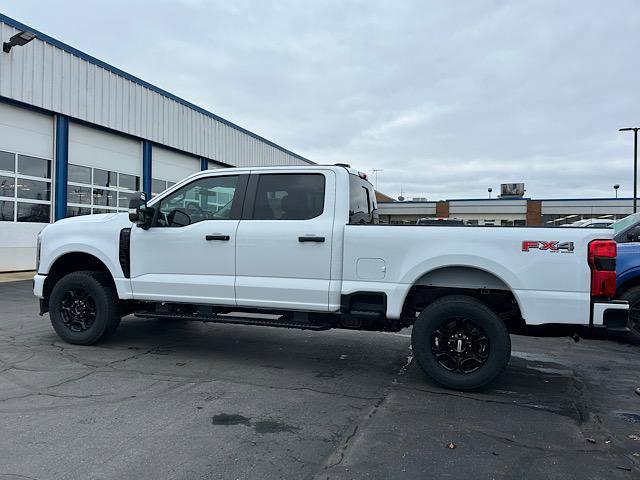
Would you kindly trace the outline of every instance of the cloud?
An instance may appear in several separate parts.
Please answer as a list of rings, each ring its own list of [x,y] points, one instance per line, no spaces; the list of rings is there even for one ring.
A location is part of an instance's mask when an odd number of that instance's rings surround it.
[[[613,184],[620,183],[620,195],[629,196],[632,191],[632,135],[617,133],[619,127],[637,126],[640,91],[636,84],[639,68],[634,60],[640,34],[640,5],[632,0],[609,3],[590,0],[579,3],[551,1],[523,2],[483,1],[468,3],[440,1],[385,2],[381,1],[268,2],[184,0],[180,2],[64,2],[66,8],[28,0],[4,2],[6,13],[30,25],[208,109],[319,163],[347,162],[362,170],[381,169],[378,188],[392,195],[423,196],[433,199],[485,196],[488,186],[496,191],[500,182],[525,181],[528,195],[535,197],[611,196]]]

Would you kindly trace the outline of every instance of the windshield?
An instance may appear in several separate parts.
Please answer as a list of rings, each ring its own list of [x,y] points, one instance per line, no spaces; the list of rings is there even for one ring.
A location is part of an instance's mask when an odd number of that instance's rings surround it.
[[[615,222],[612,226],[614,230],[614,234],[617,234],[640,220],[640,213],[636,213],[623,218]]]

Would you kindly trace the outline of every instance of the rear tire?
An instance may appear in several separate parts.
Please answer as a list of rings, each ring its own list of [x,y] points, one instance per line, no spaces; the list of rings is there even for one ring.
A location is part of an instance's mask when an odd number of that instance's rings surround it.
[[[108,274],[94,271],[78,271],[66,275],[55,284],[49,300],[49,314],[52,325],[57,334],[67,343],[82,345],[91,345],[113,333],[117,328],[121,320],[119,302],[115,289]]]
[[[460,390],[477,390],[486,386],[502,373],[508,364],[511,352],[510,336],[504,322],[486,305],[472,297],[460,295],[452,295],[436,300],[423,310],[416,320],[412,333],[412,347],[416,360],[426,375],[445,388]]]
[[[625,340],[634,345],[640,345],[640,286],[635,286],[625,291],[619,298],[619,299],[628,301],[630,310],[629,313],[631,321],[631,331],[624,336]]]

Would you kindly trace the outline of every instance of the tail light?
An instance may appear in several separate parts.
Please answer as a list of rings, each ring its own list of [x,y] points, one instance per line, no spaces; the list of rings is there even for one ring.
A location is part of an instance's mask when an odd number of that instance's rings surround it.
[[[591,297],[606,297],[610,298],[615,295],[616,287],[616,266],[617,244],[612,240],[594,240],[589,243],[588,250],[588,260],[591,271]]]

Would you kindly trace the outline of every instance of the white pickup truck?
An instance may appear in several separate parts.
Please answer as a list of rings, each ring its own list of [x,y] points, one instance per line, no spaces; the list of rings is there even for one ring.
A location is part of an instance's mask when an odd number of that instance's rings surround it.
[[[364,175],[344,165],[297,167],[241,168],[198,172],[147,202],[142,192],[131,200],[130,212],[69,218],[46,227],[39,237],[37,274],[34,279],[34,294],[40,298],[41,314],[48,312],[54,329],[63,340],[76,344],[93,344],[114,332],[123,316],[160,317],[319,330],[333,328],[391,331],[412,327],[412,349],[424,372],[442,386],[464,390],[484,387],[503,371],[510,358],[510,333],[543,333],[570,334],[603,329],[624,332],[628,327],[628,303],[610,301],[615,291],[616,245],[609,230],[571,228],[428,226],[378,224],[374,189]]]

